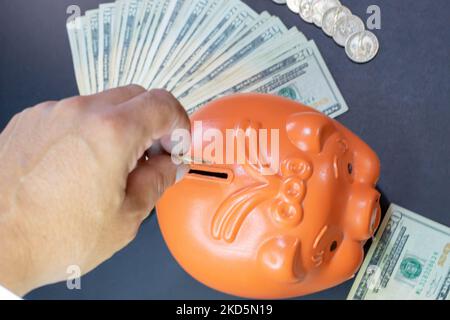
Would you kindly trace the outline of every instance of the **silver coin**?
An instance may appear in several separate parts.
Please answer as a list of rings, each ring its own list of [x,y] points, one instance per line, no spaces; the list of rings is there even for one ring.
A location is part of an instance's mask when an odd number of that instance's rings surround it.
[[[300,1],[302,0],[286,0],[286,3],[289,9],[293,12],[297,14],[299,13],[300,5]]]
[[[348,38],[345,46],[345,50],[348,57],[353,61],[357,63],[364,63],[368,62],[374,58],[377,54],[379,50],[379,42],[375,34],[370,31],[364,31],[358,32],[353,34]]]
[[[313,22],[312,17],[313,19],[313,2],[316,0],[300,0],[300,4],[299,13],[300,17],[306,22],[311,23]]]
[[[282,5],[286,4],[286,0],[272,0],[273,2],[277,4]]]
[[[318,27],[322,27],[322,22],[324,14],[326,11],[332,8],[338,7],[341,5],[339,0],[314,0],[312,5],[313,7],[313,14],[312,19],[314,24]]]
[[[338,20],[344,16],[350,15],[352,14],[350,10],[346,7],[344,6],[338,6],[340,7],[335,7],[331,8],[324,13],[322,21],[322,29],[324,33],[331,37],[333,37],[336,29],[336,24]]]
[[[352,34],[363,31],[365,29],[363,21],[358,17],[354,15],[348,15],[340,18],[336,23],[336,28],[334,33],[333,38],[338,45],[344,47],[347,40]]]

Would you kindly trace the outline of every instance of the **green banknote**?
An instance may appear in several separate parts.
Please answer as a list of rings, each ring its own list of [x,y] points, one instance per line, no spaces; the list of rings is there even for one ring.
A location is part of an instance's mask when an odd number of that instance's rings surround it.
[[[347,299],[358,300],[448,300],[450,289],[450,228],[430,220],[396,205],[392,204],[373,242],[349,294]]]
[[[68,21],[67,28],[73,59],[75,74],[80,93],[86,95],[129,84],[138,84],[148,89],[163,88],[169,91],[182,102],[187,111],[191,113],[210,101],[226,95],[243,92],[256,92],[281,95],[310,106],[333,118],[347,111],[348,107],[313,41],[308,41],[303,33],[296,28],[287,28],[281,20],[265,11],[259,13],[240,0],[117,0],[111,3],[101,4],[98,9],[88,10],[85,15]]]

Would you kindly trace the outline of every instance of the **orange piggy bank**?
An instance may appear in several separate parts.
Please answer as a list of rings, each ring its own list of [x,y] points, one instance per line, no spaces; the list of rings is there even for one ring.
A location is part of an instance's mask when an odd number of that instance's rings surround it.
[[[337,285],[353,276],[362,262],[364,242],[374,234],[380,220],[379,193],[375,188],[379,173],[379,161],[376,155],[363,141],[337,122],[310,108],[284,98],[268,95],[244,94],[220,99],[202,108],[193,115],[192,148],[209,147],[202,155],[204,162],[193,166],[189,174],[166,192],[157,205],[157,217],[165,240],[173,256],[188,273],[205,285],[233,295],[252,298],[284,298],[305,295]],[[251,148],[226,141],[215,146],[219,149],[209,153],[210,139],[196,131],[201,129],[205,134],[210,128],[228,138],[241,134],[249,142],[251,134],[265,129],[269,137],[277,136],[279,140],[267,139],[270,151],[257,153],[256,161],[250,161]],[[216,155],[223,151],[226,157],[233,151],[234,162],[217,163]],[[268,162],[273,165],[276,161],[272,174],[267,173]],[[247,161],[237,161],[240,156]],[[238,155],[241,149],[246,155]],[[273,149],[278,153],[275,160]]]

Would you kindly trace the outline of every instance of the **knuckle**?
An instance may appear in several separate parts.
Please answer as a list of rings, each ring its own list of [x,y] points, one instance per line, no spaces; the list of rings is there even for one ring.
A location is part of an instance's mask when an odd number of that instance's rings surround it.
[[[56,105],[58,103],[55,101],[47,101],[38,104],[34,107],[35,109],[40,111],[47,110],[52,107]]]
[[[36,117],[40,117],[47,109],[48,111],[50,106],[51,106],[50,102],[44,102],[31,107],[29,107],[23,110],[12,118],[12,121],[16,121],[19,119],[28,119],[33,120],[31,119],[36,119]]]
[[[178,120],[171,125],[177,128],[183,128],[190,129],[190,121],[188,116],[185,110],[177,99],[169,92],[163,89],[153,89],[148,92],[147,98],[150,100],[151,105],[155,105],[160,108],[168,109],[169,112],[160,113],[164,119],[161,120],[167,122],[167,118],[174,118]]]
[[[73,109],[78,109],[87,107],[89,104],[89,98],[85,96],[74,96],[76,97],[72,97],[62,100],[60,104],[63,107]]]
[[[146,91],[145,88],[139,85],[135,84],[130,84],[126,86],[125,85],[125,90],[127,90],[131,93],[133,94],[134,93],[144,92]]]
[[[174,100],[175,100],[175,97],[168,91],[164,89],[152,89],[148,91],[148,94],[155,99],[161,100],[164,101],[169,100],[167,101]]]
[[[9,122],[10,124],[13,123],[17,122],[23,115],[23,111],[19,113],[18,113],[13,116]]]
[[[61,101],[54,104],[53,110],[52,110],[55,115],[60,116],[67,116],[71,117],[75,116],[80,115],[83,111],[88,105],[88,101],[86,97],[76,96],[78,97],[73,97],[62,100]]]
[[[188,115],[185,109],[180,105],[178,111],[179,109],[180,114],[178,118],[177,128],[189,130],[190,132],[191,127],[191,123]]]
[[[27,108],[25,109],[24,109],[18,113],[14,115],[12,119],[10,120],[15,121],[16,121],[26,116],[31,112],[32,108]]]
[[[145,98],[149,99],[149,105],[153,105],[158,107],[169,108],[171,112],[175,112],[178,107],[178,102],[174,96],[169,92],[163,89],[153,89],[149,91],[148,91]]]
[[[12,132],[11,131],[17,124],[24,115],[25,111],[23,111],[14,115],[9,121],[6,126],[2,131],[0,128],[0,134],[2,135],[8,132]]]

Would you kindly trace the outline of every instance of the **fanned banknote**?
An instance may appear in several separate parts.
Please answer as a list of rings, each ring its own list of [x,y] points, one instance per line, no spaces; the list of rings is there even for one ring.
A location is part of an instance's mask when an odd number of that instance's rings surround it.
[[[316,45],[295,28],[288,29],[279,18],[272,16],[267,12],[258,13],[239,0],[117,0],[116,2],[101,4],[98,9],[90,10],[84,15],[68,22],[67,27],[77,83],[82,96],[129,84],[137,84],[147,88],[164,88],[172,92],[182,103],[190,114],[208,102],[222,96],[242,92],[256,92],[278,94],[309,105],[333,118],[347,111],[347,106]]]
[[[450,289],[450,228],[430,220],[396,205],[392,204],[387,213],[350,291],[347,299],[360,300],[448,300]]]

